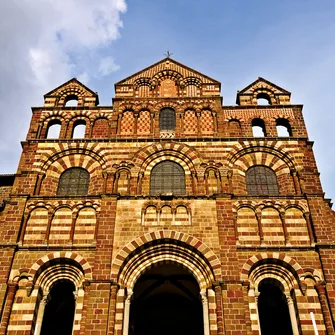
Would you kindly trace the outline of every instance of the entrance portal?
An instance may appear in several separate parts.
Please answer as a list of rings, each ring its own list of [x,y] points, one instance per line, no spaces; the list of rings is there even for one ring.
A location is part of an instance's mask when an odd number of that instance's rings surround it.
[[[131,302],[129,335],[200,335],[204,335],[203,322],[203,314],[202,305],[200,299],[200,291],[198,283],[192,275],[181,266],[177,264],[162,264],[152,268],[143,274],[136,283],[133,292],[133,301]]]

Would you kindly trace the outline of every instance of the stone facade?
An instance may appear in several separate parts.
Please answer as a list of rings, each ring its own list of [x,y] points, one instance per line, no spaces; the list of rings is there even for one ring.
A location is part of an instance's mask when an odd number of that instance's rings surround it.
[[[203,334],[212,335],[260,334],[259,298],[263,282],[279,287],[286,301],[293,334],[334,334],[335,298],[335,246],[334,213],[322,190],[314,156],[302,115],[302,105],[291,104],[289,92],[261,78],[237,93],[237,106],[222,106],[220,83],[171,59],[167,58],[115,84],[114,106],[98,106],[98,95],[74,79],[45,95],[44,107],[34,107],[30,126],[14,182],[1,182],[0,193],[0,235],[0,300],[2,305],[0,334],[18,335],[39,334],[50,291],[58,281],[70,281],[75,287],[75,311],[72,334],[103,334],[128,335],[129,315],[136,283],[142,275],[159,264],[180,264],[196,279],[203,309]],[[185,193],[179,196],[172,192],[153,194],[151,188],[153,168],[165,161],[174,162],[184,170]],[[74,167],[85,169],[90,174],[87,194],[59,194],[59,181],[64,171]],[[254,166],[270,168],[277,181],[278,192],[251,192],[248,183],[248,174]],[[162,129],[160,114],[166,107],[175,113],[174,129]],[[76,138],[74,129],[80,126],[85,128],[82,138]],[[51,127],[60,129],[57,138],[51,135]],[[254,136],[255,127],[264,132],[262,137]],[[288,132],[285,137],[277,133],[281,126]],[[77,106],[67,106],[68,100],[77,100]],[[258,104],[261,98],[269,101],[267,105]]]

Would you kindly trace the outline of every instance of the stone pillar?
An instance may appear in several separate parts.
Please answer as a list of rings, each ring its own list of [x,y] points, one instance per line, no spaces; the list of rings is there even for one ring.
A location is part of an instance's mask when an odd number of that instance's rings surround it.
[[[24,242],[24,237],[26,229],[27,223],[29,218],[29,214],[25,213],[23,219],[22,228],[20,233],[19,242],[22,246]]]
[[[45,175],[46,174],[38,174],[37,177],[37,179],[34,191],[34,195],[39,195],[40,193],[40,191],[43,179]]]
[[[218,331],[218,335],[223,335],[225,334],[224,325],[223,312],[222,295],[222,291],[221,286],[219,283],[215,283],[217,284],[214,284],[215,297],[216,303],[217,323]]]
[[[202,135],[201,132],[201,126],[200,122],[201,112],[196,112],[197,120],[198,131],[197,135],[200,137]]]
[[[218,130],[216,129],[218,129],[217,124],[217,114],[216,112],[212,112],[214,127],[214,135],[217,135]]]
[[[291,323],[293,334],[294,335],[299,335],[298,325],[297,324],[296,313],[294,305],[293,300],[290,295],[286,295],[287,303],[288,306]]]
[[[326,293],[325,282],[320,282],[322,283],[317,283],[315,286],[316,291],[317,291],[320,303],[324,321],[327,332],[327,335],[334,335],[334,329],[332,321],[332,319],[327,300]]]
[[[117,284],[113,283],[111,285],[110,299],[109,306],[108,324],[107,329],[107,333],[113,335],[114,333],[115,322],[116,308],[116,300],[118,288]]]
[[[308,231],[310,242],[313,246],[314,245],[316,241],[314,235],[312,226],[310,217],[310,213],[306,212],[308,213],[303,213],[304,217],[305,218]]]
[[[258,304],[258,299],[260,294],[258,290],[255,290],[255,288],[251,287],[249,291],[250,295],[251,294],[253,293],[255,298],[256,308],[257,319],[259,327],[259,335],[261,335],[261,328],[259,315]]]
[[[301,195],[301,189],[297,174],[297,172],[293,170],[291,170],[291,174],[293,179],[295,191],[297,195]]]
[[[5,334],[7,333],[7,329],[9,322],[11,312],[15,297],[16,292],[18,287],[16,283],[12,283],[14,284],[8,284],[7,289],[6,300],[3,309],[1,317],[0,332],[0,334]]]
[[[127,290],[127,295],[124,304],[123,324],[123,335],[128,335],[129,331],[129,326],[130,308],[132,294],[132,290],[128,289],[130,290]]]
[[[285,217],[285,212],[280,212],[279,214],[281,221],[284,234],[285,244],[290,244],[289,237],[286,224]]]
[[[44,314],[45,308],[49,300],[49,292],[48,292],[44,294],[43,295],[43,296],[40,302],[40,303],[36,320],[35,326],[35,330],[34,335],[39,335],[41,331],[41,328],[43,321]]]
[[[118,113],[117,128],[117,135],[120,135],[121,133],[121,127],[122,117],[122,113],[120,113],[119,115]]]
[[[256,212],[256,217],[258,225],[258,229],[260,238],[260,244],[263,244],[264,242],[264,236],[262,227],[261,218],[262,215],[261,212]]]
[[[206,290],[202,290],[200,293],[201,295],[201,299],[203,307],[203,315],[204,331],[204,335],[210,335],[209,322],[209,311],[208,300],[206,292]],[[124,334],[122,335],[126,335],[128,334]]]

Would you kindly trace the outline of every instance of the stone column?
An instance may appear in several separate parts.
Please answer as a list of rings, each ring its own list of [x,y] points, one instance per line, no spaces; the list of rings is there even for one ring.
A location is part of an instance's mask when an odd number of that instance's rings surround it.
[[[40,302],[40,303],[36,320],[35,327],[34,335],[39,335],[41,331],[41,328],[43,321],[44,314],[45,308],[49,300],[49,292],[43,294],[43,296]]]
[[[16,292],[18,287],[16,283],[14,284],[15,283],[11,284],[8,284],[8,285],[5,304],[4,304],[2,313],[1,318],[0,330],[0,334],[6,334],[11,312],[15,297]]]
[[[260,238],[260,244],[263,244],[264,242],[264,235],[262,227],[261,218],[262,215],[261,212],[256,212],[256,217],[258,225],[259,234]]]
[[[214,127],[214,135],[217,135],[218,130],[216,129],[218,129],[217,124],[217,114],[216,112],[212,112]]]
[[[301,189],[298,178],[297,173],[296,171],[291,171],[291,173],[293,180],[296,194],[299,195],[301,195]]]
[[[130,290],[127,290],[127,295],[124,304],[123,324],[123,335],[128,335],[129,331],[129,326],[130,308],[132,294],[132,290],[128,289]]]
[[[107,329],[107,333],[112,335],[114,334],[116,309],[116,299],[118,288],[117,284],[113,283],[111,285],[110,299],[109,306],[108,324]]]
[[[332,320],[327,300],[326,293],[325,282],[320,282],[322,283],[317,283],[315,286],[316,291],[317,291],[321,307],[323,317],[325,325],[327,331],[327,335],[332,335],[334,334],[334,330]]]
[[[313,246],[314,245],[316,241],[314,235],[312,226],[310,217],[310,213],[306,212],[308,213],[303,213],[304,217],[305,218],[308,231],[310,242]]]
[[[202,290],[200,293],[201,295],[201,299],[203,307],[203,315],[204,331],[204,335],[210,335],[209,326],[209,311],[208,300],[206,292],[206,290]],[[122,335],[126,335],[128,334],[124,334]]]
[[[293,334],[294,335],[299,335],[298,325],[297,324],[296,313],[294,305],[293,300],[290,295],[286,295],[287,303],[288,306],[291,323]]]
[[[224,325],[223,312],[222,295],[222,291],[221,286],[219,283],[215,283],[217,284],[214,284],[215,296],[216,303],[217,323],[218,331],[218,335],[223,335],[225,334]]]
[[[38,174],[37,177],[37,179],[34,191],[34,195],[39,195],[40,193],[40,191],[43,179],[45,175],[46,174]]]
[[[201,131],[201,126],[200,122],[201,112],[196,112],[197,120],[198,131],[197,134],[200,138],[201,134],[202,136]]]
[[[118,113],[117,128],[117,135],[120,135],[121,133],[121,127],[122,117],[122,113],[120,113],[119,115]]]
[[[260,294],[258,290],[254,290],[256,289],[254,287],[250,287],[249,294],[250,295],[254,295],[255,299],[256,306],[256,310],[258,325],[259,331],[259,335],[261,335],[261,328],[259,316],[258,303],[258,299]]]
[[[285,241],[285,245],[290,244],[289,237],[286,224],[285,216],[285,212],[280,212],[279,215],[281,220],[284,236]]]

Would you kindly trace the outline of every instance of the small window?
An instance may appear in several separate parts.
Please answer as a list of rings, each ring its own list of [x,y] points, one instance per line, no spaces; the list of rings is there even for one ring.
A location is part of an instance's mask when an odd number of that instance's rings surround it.
[[[265,93],[259,93],[257,96],[257,104],[260,105],[271,105],[271,99],[269,95]]]
[[[258,118],[252,120],[252,128],[253,136],[256,137],[265,137],[266,135],[265,124],[263,120]]]
[[[85,138],[86,124],[87,123],[83,120],[77,120],[73,123],[73,127],[72,138],[76,139],[76,138],[80,139],[81,138]]]
[[[75,95],[68,95],[65,99],[65,106],[68,107],[74,107],[78,106],[78,97]]]
[[[279,195],[279,189],[276,174],[271,168],[264,166],[258,165],[260,166],[256,166],[250,167],[246,173],[246,177],[247,191],[249,195]]]
[[[90,177],[88,171],[79,167],[76,167],[65,170],[60,177],[58,186],[57,195],[87,195]]]
[[[292,132],[290,124],[288,120],[286,119],[280,118],[276,120],[277,135],[280,137],[287,137],[292,136]]]
[[[61,124],[60,120],[53,120],[49,122],[47,130],[47,134],[46,138],[48,139],[52,139],[59,138],[61,128]]]
[[[154,166],[151,172],[150,183],[150,194],[153,195],[172,193],[175,195],[183,195],[186,193],[185,189],[185,173],[183,168],[179,164],[172,161],[164,161]]]
[[[72,334],[73,323],[74,319],[75,309],[75,299],[74,295],[75,287],[73,283],[68,280],[59,281],[52,287],[48,297],[48,302],[45,308],[41,330],[41,335],[46,335],[61,334],[68,335]]]
[[[160,124],[160,130],[163,131],[174,131],[176,127],[176,117],[175,112],[173,109],[169,108],[164,108],[166,109],[161,110],[159,118]]]

